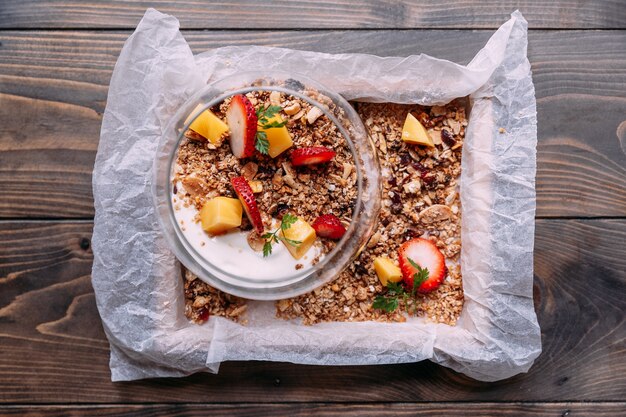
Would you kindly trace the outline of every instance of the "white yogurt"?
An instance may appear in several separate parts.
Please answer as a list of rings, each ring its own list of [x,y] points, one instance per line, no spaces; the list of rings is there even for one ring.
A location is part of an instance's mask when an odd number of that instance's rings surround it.
[[[274,281],[288,278],[312,268],[312,261],[317,257],[323,258],[319,245],[313,245],[305,255],[299,260],[294,259],[283,243],[274,243],[271,256],[263,257],[263,253],[252,250],[247,241],[247,233],[236,229],[223,235],[215,236],[208,235],[202,228],[200,222],[195,222],[194,219],[198,213],[194,206],[184,207],[179,198],[174,195],[173,202],[175,217],[182,233],[191,246],[205,259],[212,264],[217,266],[225,272],[257,281]],[[176,185],[180,190],[182,186],[180,183]],[[301,265],[301,269],[296,269],[296,265]]]

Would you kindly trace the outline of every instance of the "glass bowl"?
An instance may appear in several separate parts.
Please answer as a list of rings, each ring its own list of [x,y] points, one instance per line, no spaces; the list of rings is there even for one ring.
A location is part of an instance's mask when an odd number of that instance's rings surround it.
[[[263,300],[274,300],[292,297],[309,292],[335,278],[362,250],[374,230],[381,203],[380,169],[375,149],[358,115],[345,99],[313,80],[298,74],[270,71],[261,73],[257,72],[240,73],[225,78],[208,85],[184,103],[175,113],[164,130],[157,151],[153,167],[153,196],[161,228],[173,252],[184,266],[208,284],[225,292],[248,299]],[[278,91],[304,100],[317,107],[336,125],[346,141],[354,158],[358,191],[351,222],[343,238],[337,242],[335,247],[313,266],[275,279],[253,279],[242,271],[236,274],[220,266],[220,262],[211,262],[199,253],[186,237],[176,219],[172,198],[174,190],[173,177],[179,146],[184,139],[184,133],[197,115],[236,94],[244,94],[254,91]]]

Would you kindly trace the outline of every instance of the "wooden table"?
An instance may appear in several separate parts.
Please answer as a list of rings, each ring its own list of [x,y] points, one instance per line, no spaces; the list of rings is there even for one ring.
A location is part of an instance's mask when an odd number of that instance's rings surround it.
[[[26,1],[0,0],[0,415],[169,415],[298,415],[352,413],[356,415],[488,415],[626,415],[626,112],[626,3],[622,0],[499,1],[493,0],[427,1],[244,1],[205,5],[194,1],[169,2],[58,0]],[[466,64],[515,7],[520,7],[531,26],[529,52],[537,94],[539,128],[535,265],[535,301],[542,332],[543,352],[529,373],[495,383],[481,383],[430,362],[390,366],[320,367],[282,363],[244,362],[223,364],[219,375],[200,374],[184,378],[111,384],[108,366],[109,350],[95,305],[90,276],[92,257],[90,246],[93,212],[91,176],[110,75],[123,43],[150,4],[179,18],[185,35],[195,52],[226,45],[261,44],[328,52],[358,52],[401,56],[420,52]]]

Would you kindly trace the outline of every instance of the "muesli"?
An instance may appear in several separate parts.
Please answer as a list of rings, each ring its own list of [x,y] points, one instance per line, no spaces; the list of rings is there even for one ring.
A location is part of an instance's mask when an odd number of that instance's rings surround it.
[[[301,319],[305,325],[327,321],[404,321],[408,315],[422,316],[432,321],[454,325],[464,304],[459,259],[461,245],[458,185],[463,141],[467,124],[464,100],[457,100],[445,106],[424,107],[413,105],[355,103],[356,108],[377,148],[383,179],[383,202],[377,229],[359,257],[334,280],[308,294],[276,302],[276,316],[285,319]],[[331,250],[349,225],[356,196],[354,160],[337,128],[319,109],[300,99],[275,92],[257,92],[245,96],[254,109],[260,131],[282,130],[280,135],[270,135],[269,146],[279,142],[278,151],[269,152],[256,142],[257,152],[226,140],[233,132],[232,121],[213,139],[198,125],[185,133],[188,139],[180,146],[175,179],[175,209],[197,213],[182,228],[196,227],[200,232],[221,233],[235,229],[245,235],[251,251],[268,252],[271,257],[284,247],[293,259],[291,263],[282,258],[275,265],[298,269],[310,267]],[[185,275],[186,316],[196,322],[206,321],[211,314],[245,323],[246,301],[214,289],[186,270]],[[246,212],[250,211],[248,196],[237,190],[237,178],[242,178],[252,191],[259,218],[253,213],[242,217],[240,225],[221,221],[215,229],[201,218],[209,202],[217,198],[239,200]],[[232,98],[211,109],[212,118],[228,122]],[[325,149],[311,158],[315,163],[302,165],[298,161],[299,149]],[[299,234],[289,235],[289,229],[296,221],[306,223],[305,232],[294,226]],[[286,130],[292,142],[283,139]]]

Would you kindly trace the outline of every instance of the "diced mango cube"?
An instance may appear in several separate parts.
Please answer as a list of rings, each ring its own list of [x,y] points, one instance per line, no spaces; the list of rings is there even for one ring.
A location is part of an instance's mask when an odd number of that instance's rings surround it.
[[[214,145],[220,146],[225,136],[229,129],[227,124],[217,117],[214,113],[209,110],[206,110],[198,115],[188,128],[192,130],[208,140]],[[185,124],[189,122],[191,116],[201,109],[201,105],[198,105],[185,122]]]
[[[398,282],[402,280],[402,274],[400,269],[393,261],[388,258],[383,257],[379,257],[374,259],[374,267],[377,275],[383,286],[387,286],[387,282]]]
[[[281,236],[292,241],[298,241],[302,243],[296,245],[283,241],[292,256],[296,259],[302,258],[307,251],[311,248],[316,239],[316,234],[314,229],[305,221],[299,218],[298,220],[292,224],[289,228],[281,232]]]
[[[269,146],[268,154],[273,158],[279,155],[283,152],[291,147],[293,143],[290,133],[288,131],[286,126],[276,128],[271,128],[267,129],[259,128],[260,131],[264,131],[266,133]],[[284,121],[279,113],[268,119],[268,123],[276,122],[281,123]]]
[[[202,208],[200,212],[200,217],[203,230],[212,235],[217,235],[222,234],[231,229],[241,225],[243,208],[239,199],[219,196],[207,201]]]
[[[422,124],[410,113],[408,113],[403,127],[402,134],[402,140],[407,143],[435,147],[432,139]]]

